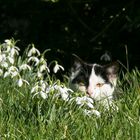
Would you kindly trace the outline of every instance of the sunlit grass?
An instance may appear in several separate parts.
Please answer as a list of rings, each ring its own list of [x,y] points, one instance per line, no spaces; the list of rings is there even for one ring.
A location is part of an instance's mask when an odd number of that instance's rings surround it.
[[[92,115],[88,115],[84,114],[83,110],[89,108],[93,109],[92,102],[87,108],[86,104],[87,100],[83,99],[85,104],[80,108],[75,99],[79,99],[74,95],[78,95],[78,93],[73,93],[67,90],[71,90],[64,85],[68,85],[67,81],[63,83],[56,79],[53,79],[49,76],[48,67],[45,67],[47,76],[43,79],[42,75],[44,71],[41,71],[40,66],[46,64],[43,59],[42,63],[33,69],[32,65],[35,66],[37,61],[31,65],[29,65],[30,68],[25,71],[20,71],[19,67],[23,62],[28,64],[28,59],[21,57],[17,56],[12,64],[8,60],[8,65],[17,67],[19,69],[17,71],[19,74],[13,72],[8,76],[4,77],[4,74],[8,71],[8,67],[0,67],[3,72],[0,78],[0,139],[4,140],[7,139],[23,139],[27,140],[31,139],[40,140],[59,140],[63,139],[68,140],[139,140],[140,138],[140,76],[140,72],[136,69],[130,73],[126,73],[120,83],[123,92],[119,99],[114,102],[118,107],[118,111],[111,108],[108,110],[97,106],[97,108],[100,113],[100,117],[94,114]],[[28,81],[29,84],[25,83],[18,83],[19,78],[21,78]],[[39,51],[32,50],[40,56]],[[6,62],[3,58],[2,65]],[[40,75],[37,75],[39,69]],[[35,86],[38,87],[32,91]],[[17,76],[13,76],[14,73]],[[70,94],[72,96],[66,96]],[[85,96],[83,95],[81,98]]]
[[[0,80],[0,132],[1,138],[6,139],[67,139],[83,139],[87,140],[94,139],[113,139],[117,140],[124,139],[134,139],[136,140],[140,138],[140,96],[139,87],[131,88],[126,88],[122,96],[116,103],[119,109],[117,112],[112,110],[108,111],[103,110],[99,110],[101,114],[101,117],[91,116],[91,117],[84,115],[82,110],[74,103],[70,103],[62,100],[50,98],[46,100],[37,97],[33,98],[28,87],[24,87],[20,88],[14,85],[10,84],[12,82],[8,79],[4,80],[6,81]],[[130,77],[135,75],[132,73]]]

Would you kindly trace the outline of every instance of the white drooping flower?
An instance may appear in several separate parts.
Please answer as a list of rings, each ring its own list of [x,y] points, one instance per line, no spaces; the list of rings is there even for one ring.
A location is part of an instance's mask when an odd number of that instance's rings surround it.
[[[29,85],[29,82],[27,80],[20,78],[19,79],[17,83],[20,88],[23,84],[23,83],[27,83],[25,84]]]
[[[41,88],[41,90],[45,91],[45,90],[48,85],[48,83],[46,81],[42,80],[41,79],[38,83],[38,84]]]
[[[48,89],[48,83],[42,80],[40,80],[40,82],[39,80],[31,90],[31,93],[34,93],[34,96],[33,97],[37,95],[39,95],[44,99],[46,99],[48,96],[49,91],[45,90]]]
[[[15,53],[16,55],[20,55],[19,54],[20,49],[16,46],[15,46],[13,41],[12,40],[8,40],[8,39],[4,41],[6,42],[2,44],[3,48],[4,48],[4,52],[8,54],[10,57],[14,57]]]
[[[30,57],[35,54],[38,54],[36,55],[40,56],[40,54],[39,50],[34,47],[34,44],[33,46],[29,51],[27,55],[29,57]]]
[[[10,72],[7,71],[5,72],[3,77],[5,78],[10,75]]]
[[[7,38],[4,42],[8,45],[11,45],[12,43],[12,41],[8,39]]]
[[[77,97],[76,99],[76,103],[81,106],[87,105],[89,108],[94,108],[93,103],[93,99],[90,98],[86,96],[82,96],[84,97]]]
[[[27,70],[31,71],[31,67],[27,64],[23,64],[18,68],[21,70]]]
[[[0,54],[0,62],[6,61],[6,55],[1,53]]]
[[[38,93],[39,87],[38,85],[34,85],[36,86],[32,87],[31,92],[32,93]]]
[[[48,68],[46,60],[45,61],[44,57],[41,57],[40,59],[39,66],[40,64],[39,69],[39,71],[42,72],[47,70],[47,72],[50,72],[49,68]]]
[[[38,58],[33,56],[34,57],[30,57],[28,60],[28,62],[33,61],[35,62],[35,66],[37,66],[39,63],[39,59]]]
[[[11,71],[11,76],[12,78],[20,74],[19,73],[18,71],[13,71],[12,73]]]
[[[84,111],[85,115],[92,116],[93,114],[97,116],[98,117],[102,116],[101,115],[100,112],[94,109],[90,110],[85,109]]]
[[[44,99],[48,98],[48,94],[46,92],[42,91],[39,92],[39,93],[43,99]]]
[[[18,85],[20,88],[23,84],[23,80],[20,78],[18,81]]]
[[[37,77],[39,78],[43,78],[43,73],[39,71],[37,73]]]
[[[3,55],[1,52],[0,57],[0,65],[1,67],[8,68],[8,66],[9,66],[7,61],[6,54],[3,53]]]
[[[58,91],[58,94],[56,94],[61,96],[63,100],[68,101],[70,96],[70,92],[74,92],[72,90],[64,86],[64,87],[60,85],[56,85],[55,84],[54,89]]]
[[[39,67],[39,71],[42,72],[46,70],[48,71],[46,72],[50,72],[50,71],[46,64],[44,64]]]
[[[19,55],[19,53],[20,49],[16,46],[15,46],[11,48],[10,51],[9,56],[14,57],[14,55]]]
[[[45,90],[45,91],[47,94],[51,92],[52,91],[54,91],[54,87],[50,86],[48,86]]]
[[[4,78],[10,75],[12,78],[16,76],[19,76],[19,71],[17,67],[13,66],[12,66],[7,69],[9,70],[4,73]]]
[[[12,40],[5,39],[7,40],[3,41],[6,43],[1,44],[2,51],[6,53],[6,52],[9,53],[12,45]]]
[[[14,64],[14,57],[8,56],[7,58],[11,64]]]
[[[3,61],[0,63],[1,67],[8,68],[9,65],[8,64],[6,61]]]
[[[54,73],[57,73],[60,69],[64,71],[64,68],[60,65],[57,63],[56,63],[53,69]]]
[[[74,92],[70,89],[65,87],[61,88],[60,87],[60,92],[62,99],[66,101],[67,100],[68,100],[70,96],[69,92]]]

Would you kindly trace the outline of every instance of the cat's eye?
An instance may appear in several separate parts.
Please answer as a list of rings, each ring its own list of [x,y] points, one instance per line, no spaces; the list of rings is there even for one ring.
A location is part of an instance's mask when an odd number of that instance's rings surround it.
[[[85,84],[82,82],[79,83],[80,86],[84,86]]]
[[[97,87],[101,87],[105,84],[103,83],[97,83],[96,85]]]

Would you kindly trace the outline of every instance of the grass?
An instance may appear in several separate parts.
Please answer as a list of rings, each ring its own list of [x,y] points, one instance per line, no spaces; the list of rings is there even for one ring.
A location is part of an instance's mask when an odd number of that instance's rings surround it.
[[[71,90],[64,85],[68,85],[67,79],[63,84],[57,79],[51,77],[49,71],[48,65],[44,56],[46,51],[42,54],[33,45],[31,49],[28,48],[25,52],[23,56],[19,56],[19,48],[15,46],[16,42],[12,39],[13,40],[4,40],[6,42],[0,45],[0,140],[139,140],[140,138],[140,73],[138,69],[133,70],[131,73],[128,72],[124,74],[122,79],[119,83],[122,93],[119,99],[113,102],[118,106],[118,111],[112,109],[106,110],[102,107],[98,106],[98,102],[95,108],[99,111],[101,115],[100,117],[94,114],[89,116],[83,113],[83,109],[86,105],[81,108],[76,104],[75,100],[79,95],[85,97],[79,93],[73,93],[71,94]],[[59,65],[56,61],[54,61],[55,65],[54,67],[55,71],[54,73],[61,69],[63,71],[63,67]],[[69,94],[72,96],[68,102],[67,100]],[[90,109],[92,108],[92,105],[90,105]]]
[[[107,111],[100,109],[101,117],[92,116],[90,117],[83,114],[82,110],[77,107],[75,103],[71,103],[64,101],[57,100],[52,98],[45,100],[43,98],[33,97],[30,91],[29,86],[24,86],[20,88],[16,86],[11,82],[10,78],[0,79],[0,138],[3,140],[8,139],[12,140],[18,139],[18,140],[22,139],[27,140],[31,139],[38,140],[74,140],[121,140],[140,140],[140,89],[139,84],[140,78],[140,74],[138,70],[135,70],[131,73],[129,73],[124,76],[123,80],[128,82],[123,87],[123,95],[115,102],[119,109],[118,111],[112,111],[114,110]]]

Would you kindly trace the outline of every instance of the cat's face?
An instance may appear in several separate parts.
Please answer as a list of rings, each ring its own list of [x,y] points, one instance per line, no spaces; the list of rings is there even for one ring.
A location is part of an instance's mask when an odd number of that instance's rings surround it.
[[[119,66],[117,62],[111,63],[107,65],[89,64],[88,64],[84,62],[79,58],[76,56],[75,56],[76,58],[74,62],[73,66],[71,69],[71,73],[70,80],[71,78],[71,83],[75,85],[77,88],[78,89],[89,94],[90,96],[96,100],[100,100],[107,97],[108,98],[112,98],[113,93],[116,85],[118,69],[119,69]]]

